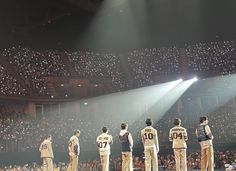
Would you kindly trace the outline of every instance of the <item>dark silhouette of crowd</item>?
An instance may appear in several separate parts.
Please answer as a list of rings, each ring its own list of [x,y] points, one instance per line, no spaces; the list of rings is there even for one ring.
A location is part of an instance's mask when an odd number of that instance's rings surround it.
[[[228,168],[229,166],[233,166],[230,168],[232,169],[234,165],[234,161],[236,160],[236,152],[234,151],[216,151],[215,154],[215,169],[224,170]],[[159,155],[158,158],[158,164],[160,169],[163,170],[174,170],[175,168],[175,162],[173,153],[168,155]],[[34,163],[30,164],[18,165],[0,166],[0,171],[17,170],[17,171],[36,170],[36,171],[41,170],[42,166],[38,163]],[[101,170],[101,166],[100,162],[97,158],[96,160],[92,160],[82,161],[79,162],[78,170],[83,171],[97,171]],[[198,152],[194,152],[196,153],[192,153],[188,154],[187,159],[187,164],[188,170],[199,170],[200,168],[200,153]],[[141,157],[134,156],[133,159],[133,167],[135,171],[143,171],[145,170],[144,163],[144,159]],[[115,157],[111,158],[109,163],[110,165],[109,167],[111,171],[121,171],[121,157]],[[57,171],[66,171],[67,166],[67,162],[57,162],[59,163],[54,163],[54,170]]]

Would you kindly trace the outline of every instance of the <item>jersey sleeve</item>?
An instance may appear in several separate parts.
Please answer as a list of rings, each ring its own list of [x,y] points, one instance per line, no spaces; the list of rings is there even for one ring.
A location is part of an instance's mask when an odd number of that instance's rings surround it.
[[[142,129],[140,134],[141,136],[141,140],[143,144],[145,143],[143,135],[143,131]]]
[[[42,150],[42,144],[44,143],[41,143],[39,149],[40,153]]]
[[[50,156],[53,158],[54,158],[52,147],[52,143],[50,141],[48,144],[49,150],[48,148]]]
[[[209,126],[207,125],[206,124],[205,129],[206,133],[209,138],[212,139],[213,139],[213,136]]]
[[[197,130],[196,128],[195,133],[198,138],[198,129]]]
[[[173,141],[172,133],[172,129],[170,129],[169,134],[169,141]]]
[[[159,151],[159,143],[157,130],[155,130],[155,142],[157,150],[158,153]]]
[[[97,144],[99,141],[100,136],[98,136],[96,140]]]
[[[110,134],[110,142],[108,143],[113,144],[113,138]]]
[[[129,133],[128,138],[129,141],[131,146],[133,146],[133,139],[131,133]]]
[[[188,137],[186,129],[184,129],[183,136],[184,136],[184,140],[187,141],[188,139]]]

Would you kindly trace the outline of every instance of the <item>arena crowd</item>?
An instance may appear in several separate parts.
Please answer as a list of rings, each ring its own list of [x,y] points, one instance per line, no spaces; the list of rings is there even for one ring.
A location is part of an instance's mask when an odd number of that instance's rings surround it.
[[[132,88],[146,86],[155,83],[155,77],[160,76],[165,76],[173,74],[180,74],[184,72],[205,73],[216,73],[224,75],[231,74],[236,72],[236,64],[234,59],[236,54],[236,43],[233,41],[225,41],[191,44],[187,44],[180,48],[175,46],[155,48],[148,48],[132,50],[123,53],[103,52],[83,50],[77,51],[42,50],[37,50],[24,47],[11,47],[0,51],[0,56],[5,58],[8,62],[8,65],[11,65],[24,81],[20,82],[16,79],[14,73],[9,73],[4,66],[0,66],[0,87],[2,95],[18,95],[22,96],[35,94],[34,95],[48,96],[49,92],[46,82],[46,77],[73,77],[93,79],[94,78],[109,78],[116,90],[124,90]]]

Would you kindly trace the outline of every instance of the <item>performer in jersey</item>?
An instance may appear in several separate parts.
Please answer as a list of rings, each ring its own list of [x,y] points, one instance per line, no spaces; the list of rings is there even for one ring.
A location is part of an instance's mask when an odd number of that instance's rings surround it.
[[[113,140],[112,136],[108,134],[108,129],[107,127],[103,127],[102,130],[102,134],[100,134],[97,138],[97,140],[96,140],[99,151],[102,168],[102,171],[109,171],[109,162],[110,150],[110,146],[113,142]]]
[[[80,152],[79,139],[80,134],[80,130],[74,130],[73,136],[70,138],[68,146],[70,161],[69,159],[69,164],[67,170],[68,171],[76,171],[78,170],[77,166],[78,168],[78,160]]]
[[[131,171],[133,170],[132,155],[133,139],[131,133],[128,132],[128,124],[124,123],[121,124],[121,129],[120,133],[119,138],[122,148],[122,171]]]
[[[207,171],[205,170],[212,171],[214,170],[214,159],[213,142],[212,144],[213,136],[209,126],[208,125],[208,119],[206,116],[202,116],[201,118],[200,116],[200,124],[196,130],[196,135],[200,144],[201,148],[201,171]]]
[[[43,171],[53,171],[53,159],[54,157],[52,147],[52,141],[51,143],[52,138],[51,135],[48,135],[45,140],[41,143],[39,150],[41,154],[41,157],[43,161]]]
[[[147,118],[145,124],[146,122],[146,126],[145,128],[141,130],[141,136],[142,142],[144,146],[145,162],[145,171],[151,171],[151,166],[153,166],[153,171],[157,171],[158,169],[158,158],[157,154],[159,151],[159,146],[157,130],[152,127],[152,123],[153,123],[151,119],[149,118]]]
[[[187,136],[187,132],[185,128],[181,127],[181,121],[179,118],[175,118],[177,119],[174,119],[174,127],[170,129],[169,135],[169,139],[172,143],[172,147],[174,152],[176,167],[176,171],[187,171],[186,151],[187,147],[186,142],[188,138]]]

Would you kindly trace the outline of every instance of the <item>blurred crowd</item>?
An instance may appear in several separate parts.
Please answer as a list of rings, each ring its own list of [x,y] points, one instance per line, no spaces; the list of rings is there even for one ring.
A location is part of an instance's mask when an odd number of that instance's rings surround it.
[[[235,61],[236,50],[235,49],[236,45],[234,41],[223,41],[219,42],[201,43],[200,43],[192,45],[187,45],[185,46],[186,52],[187,57],[188,57],[189,64],[189,69],[194,71],[201,72],[207,72],[212,71],[216,73],[227,74],[231,73],[235,73],[236,66]]]
[[[121,62],[118,55],[116,54],[110,53],[106,53],[87,51],[77,51],[75,52],[65,52],[66,56],[73,65],[75,70],[78,77],[85,78],[101,78],[105,77],[106,78],[110,78],[114,86],[118,87],[119,88],[125,88],[126,84],[124,81],[124,73],[122,70]]]
[[[152,76],[155,75],[169,75],[174,73],[177,74],[181,72],[181,62],[180,58],[181,58],[179,50],[177,47],[170,47],[166,48],[165,47],[161,48],[158,48],[135,50],[128,52],[127,56],[130,69],[132,76],[133,74],[135,85],[140,86],[145,86],[149,85],[153,83]]]
[[[27,90],[22,87],[13,76],[10,75],[6,68],[4,68],[1,64],[0,67],[0,94],[7,95],[11,95],[24,96],[26,94]]]
[[[220,42],[215,42],[191,44],[187,44],[180,48],[175,46],[170,47],[152,48],[139,49],[121,53],[84,51],[74,51],[42,50],[38,50],[22,47],[13,47],[0,51],[0,57],[4,57],[9,65],[16,69],[10,74],[4,66],[0,66],[0,80],[2,84],[0,86],[0,93],[4,95],[18,95],[22,96],[27,95],[48,95],[49,93],[46,80],[47,77],[70,77],[74,76],[80,78],[96,79],[101,78],[109,78],[116,90],[123,90],[136,87],[146,86],[152,84],[156,81],[155,77],[162,76],[167,76],[173,74],[179,74],[184,72],[207,73],[223,74],[224,75],[234,73],[236,72],[236,65],[235,61],[236,49],[236,45],[235,41],[218,41]],[[20,82],[16,79],[21,79],[24,81]],[[16,71],[18,75],[14,74]],[[15,78],[19,76],[22,78]]]
[[[215,169],[226,170],[226,169],[231,171],[232,169],[236,169],[236,152],[224,151],[216,151],[215,154]],[[42,166],[38,164],[34,163],[30,164],[18,165],[3,166],[0,166],[0,171],[40,171]],[[173,153],[168,155],[164,155],[158,156],[158,161],[159,169],[162,170],[175,170],[175,162]],[[97,159],[98,160],[79,161],[78,171],[101,171],[101,165],[99,160]],[[200,153],[198,152],[194,152],[196,153],[192,153],[188,154],[187,159],[187,164],[188,170],[199,170],[200,168]],[[134,171],[144,171],[145,169],[144,160],[142,157],[138,157],[134,156],[133,159],[133,165]],[[122,162],[120,157],[115,157],[117,158],[111,158],[109,163],[110,165],[109,167],[111,171],[121,171],[121,164]],[[67,165],[67,163],[63,162],[57,162],[59,163],[54,163],[54,171],[66,171]]]
[[[38,95],[46,95],[48,94],[46,81],[45,79],[46,77],[61,76],[69,76],[69,73],[66,71],[65,66],[61,58],[60,52],[59,52],[55,50],[35,50],[27,48],[19,47],[10,47],[12,48],[4,49],[4,50],[1,55],[8,59],[8,62],[16,68],[16,72],[21,76],[24,81],[26,86],[31,90],[32,90],[30,93]]]

